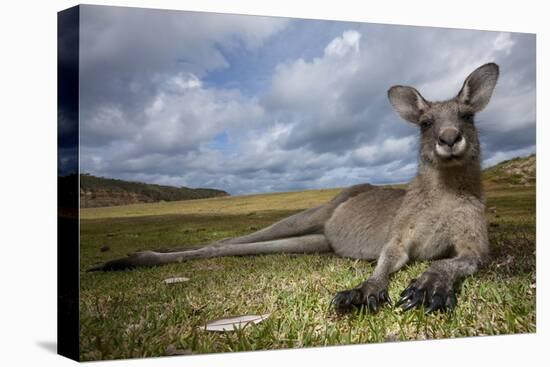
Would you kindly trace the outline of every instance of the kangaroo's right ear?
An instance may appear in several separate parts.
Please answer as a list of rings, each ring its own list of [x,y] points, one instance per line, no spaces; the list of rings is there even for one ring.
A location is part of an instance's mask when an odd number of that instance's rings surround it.
[[[410,122],[417,124],[419,123],[419,119],[423,113],[427,110],[430,104],[421,95],[416,89],[411,87],[398,85],[391,87],[388,91],[388,97],[395,111],[404,119]]]
[[[491,97],[499,76],[499,68],[497,64],[493,63],[489,63],[479,67],[470,74],[466,79],[460,92],[457,97],[459,101],[473,108],[474,112],[478,112],[485,108]]]

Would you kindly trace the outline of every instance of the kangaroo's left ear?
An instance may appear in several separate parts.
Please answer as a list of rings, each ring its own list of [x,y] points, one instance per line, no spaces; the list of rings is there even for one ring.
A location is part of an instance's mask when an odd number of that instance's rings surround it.
[[[392,87],[388,90],[388,98],[395,111],[404,119],[410,122],[417,124],[419,123],[419,119],[424,112],[429,108],[429,104],[415,88],[406,86],[397,85]]]
[[[488,103],[491,97],[499,76],[499,68],[497,64],[493,63],[487,63],[474,70],[466,79],[460,92],[457,97],[460,102],[470,106],[476,113],[484,109]]]

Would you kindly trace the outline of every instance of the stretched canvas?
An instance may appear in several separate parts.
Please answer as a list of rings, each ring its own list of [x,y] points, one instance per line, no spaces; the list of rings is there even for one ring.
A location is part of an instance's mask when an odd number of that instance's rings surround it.
[[[151,9],[82,5],[58,13],[58,352],[81,361],[313,347],[536,332],[535,224],[536,144],[536,50],[534,34]]]

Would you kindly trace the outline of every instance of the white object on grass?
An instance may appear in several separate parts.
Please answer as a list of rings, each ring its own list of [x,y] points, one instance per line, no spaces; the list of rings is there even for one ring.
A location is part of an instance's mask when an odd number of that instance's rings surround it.
[[[268,318],[270,314],[264,314],[262,315],[244,315],[227,318],[220,319],[212,321],[206,324],[203,328],[203,330],[212,331],[232,331],[237,329],[241,329],[250,324],[257,324],[263,321]]]
[[[164,283],[168,284],[172,284],[177,283],[189,281],[190,279],[186,277],[172,277],[174,278],[169,278],[164,280]]]

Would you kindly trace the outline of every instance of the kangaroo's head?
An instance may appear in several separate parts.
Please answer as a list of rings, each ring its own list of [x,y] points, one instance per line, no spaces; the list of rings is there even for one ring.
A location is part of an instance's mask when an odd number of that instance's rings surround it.
[[[478,68],[467,77],[458,95],[448,101],[434,102],[428,101],[414,88],[406,86],[394,86],[389,89],[388,96],[393,107],[402,118],[419,126],[421,133],[420,156],[421,162],[440,167],[445,167],[465,165],[473,160],[479,160],[480,151],[477,133],[474,123],[475,114],[485,108],[491,97],[499,75],[499,67],[494,63],[488,63]]]

